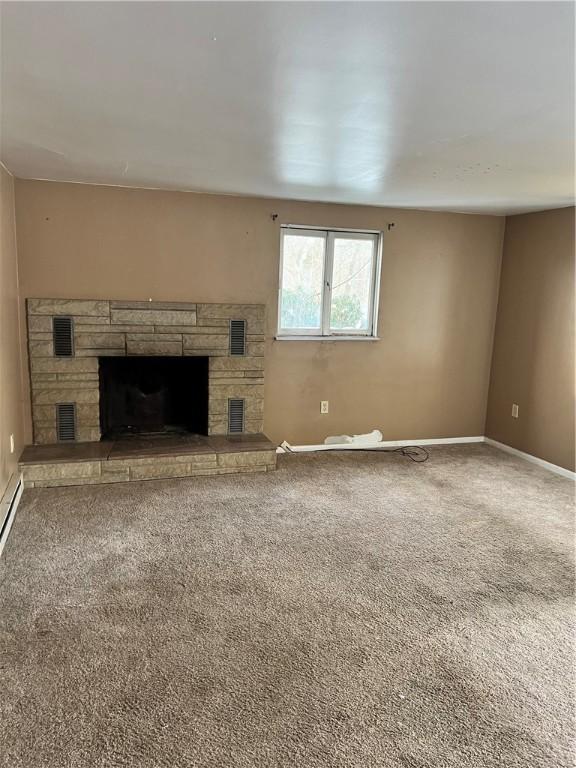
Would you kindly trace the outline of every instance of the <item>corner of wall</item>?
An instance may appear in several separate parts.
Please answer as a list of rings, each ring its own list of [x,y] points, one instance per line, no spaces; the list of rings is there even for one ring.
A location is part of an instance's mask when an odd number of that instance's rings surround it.
[[[15,181],[13,175],[0,163],[0,273],[3,277],[0,281],[0,455],[0,497],[17,468],[19,458],[24,442],[24,418],[23,414],[24,394],[22,375],[22,331],[20,307],[19,274],[16,228],[15,195]],[[11,453],[10,436],[13,435],[14,449]]]

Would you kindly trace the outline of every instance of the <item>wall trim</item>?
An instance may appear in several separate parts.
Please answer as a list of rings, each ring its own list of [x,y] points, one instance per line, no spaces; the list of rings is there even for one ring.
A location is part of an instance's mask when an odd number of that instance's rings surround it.
[[[10,479],[5,492],[0,502],[0,558],[1,556],[12,526],[23,490],[23,479],[21,473],[14,473]]]
[[[502,451],[523,459],[554,473],[572,480],[576,480],[576,473],[565,468],[547,461],[531,454],[522,451],[506,444],[500,442],[488,437],[484,437],[484,442]]]

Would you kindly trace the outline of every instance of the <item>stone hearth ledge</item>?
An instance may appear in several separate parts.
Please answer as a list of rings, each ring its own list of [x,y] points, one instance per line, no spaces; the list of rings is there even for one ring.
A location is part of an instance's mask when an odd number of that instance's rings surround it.
[[[171,441],[157,440],[126,440],[114,442],[84,443],[26,446],[21,457],[19,467],[23,475],[25,488],[85,485],[227,474],[236,473],[272,471],[276,469],[276,447],[264,434],[238,437],[204,437],[195,436]]]

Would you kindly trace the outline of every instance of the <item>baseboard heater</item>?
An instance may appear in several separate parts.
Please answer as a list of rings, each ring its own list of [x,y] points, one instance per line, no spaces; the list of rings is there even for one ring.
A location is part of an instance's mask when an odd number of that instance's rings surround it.
[[[13,523],[20,498],[22,494],[23,486],[22,474],[17,474],[9,481],[8,486],[4,495],[0,501],[0,556],[1,556]]]

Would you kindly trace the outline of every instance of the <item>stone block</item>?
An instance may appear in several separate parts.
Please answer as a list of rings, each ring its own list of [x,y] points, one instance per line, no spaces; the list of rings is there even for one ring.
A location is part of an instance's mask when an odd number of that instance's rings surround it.
[[[148,355],[171,356],[182,356],[182,341],[167,341],[159,340],[157,341],[127,341],[127,355]]]
[[[99,382],[99,377],[98,373],[57,373],[59,374],[54,374],[57,378],[58,381],[73,381],[94,382]]]
[[[77,461],[79,462],[61,463],[53,463],[26,465],[23,468],[25,478],[34,482],[48,480],[56,480],[66,478],[88,478],[99,477],[101,469],[100,461]]]
[[[54,426],[51,427],[47,426],[38,426],[34,423],[33,428],[34,442],[38,444],[48,444],[57,442],[57,437],[55,424],[54,420]]]
[[[99,404],[98,402],[94,403],[76,403],[76,411],[78,422],[89,424],[98,425],[100,417]]]
[[[63,381],[59,380],[52,382],[46,382],[40,386],[34,388],[35,391],[39,391],[42,389],[48,390],[52,389],[65,390],[75,390],[98,389],[98,385],[93,381]]]
[[[39,425],[41,424],[54,426],[56,421],[56,414],[54,405],[33,405],[32,410],[33,423]]]
[[[52,340],[48,341],[40,341],[30,340],[28,345],[30,358],[49,357],[53,357],[53,345]]]
[[[224,468],[251,467],[269,464],[275,461],[276,454],[274,450],[268,450],[264,451],[245,451],[234,453],[224,453],[218,454],[218,466]]]
[[[245,377],[243,371],[210,371],[210,381],[212,382],[217,380],[221,383],[231,382],[236,381],[243,381]]]
[[[209,435],[224,435],[228,433],[228,427],[227,418],[219,417],[217,418],[209,417],[209,426],[208,431]]]
[[[170,462],[162,463],[158,461],[156,463],[144,466],[130,466],[130,480],[158,479],[190,476],[193,470],[190,464],[186,463],[174,463]]]
[[[121,467],[111,466],[114,462],[105,461],[101,461],[101,479],[103,483],[122,482],[126,482],[130,480],[130,476],[129,467]]]
[[[31,381],[34,387],[48,381],[54,381],[58,378],[56,373],[31,373]]]
[[[131,324],[160,325],[196,325],[196,312],[188,310],[179,310],[167,309],[163,310],[149,309],[112,309],[111,314],[112,324]]]
[[[72,358],[58,358],[54,357],[51,359],[33,359],[31,362],[31,369],[32,373],[52,372],[53,373],[98,373],[98,360],[95,358],[84,359]]]
[[[246,434],[258,434],[263,432],[263,418],[261,417],[259,418],[246,418],[244,426]]]
[[[223,357],[229,355],[228,349],[228,345],[224,348],[208,348],[204,349],[200,348],[192,348],[184,349],[183,352],[184,356],[188,356],[219,357]]]
[[[88,389],[68,388],[56,387],[58,388],[43,388],[33,392],[32,399],[34,405],[52,404],[69,402],[84,403],[99,403],[99,389],[92,387]]]
[[[188,353],[192,350],[202,350],[215,349],[228,350],[229,344],[229,334],[192,334],[194,335],[183,334],[184,351]]]
[[[160,335],[162,339],[173,334],[179,334],[180,336],[184,333],[196,333],[196,326],[188,325],[184,325],[180,326],[176,325],[158,325],[153,327],[153,332],[156,336]]]
[[[28,316],[28,333],[32,334],[36,332],[45,332],[52,333],[52,316],[45,316],[39,315],[37,316]]]
[[[154,325],[109,325],[86,325],[78,326],[78,330],[83,333],[107,334],[108,333],[154,333]]]
[[[223,371],[263,371],[264,367],[264,358],[255,358],[243,356],[231,356],[223,358],[219,358],[210,361],[210,372]]]
[[[177,310],[196,311],[197,305],[195,302],[170,302],[148,301],[126,301],[112,300],[110,304],[111,309],[148,310]]]
[[[264,388],[259,384],[250,384],[248,379],[243,379],[241,384],[223,384],[217,379],[210,382],[210,392],[212,397],[217,398],[245,398],[249,397],[258,398],[263,398],[264,394]]]
[[[98,425],[83,425],[77,425],[77,442],[96,442],[100,440],[101,436],[100,429]]]
[[[35,482],[35,487],[42,487],[46,488],[75,486],[92,485],[101,484],[102,482],[101,477],[94,477],[92,478],[65,478],[53,480],[44,480]]]
[[[99,331],[106,331],[110,325],[110,317],[108,314],[104,316],[87,316],[73,315],[72,317],[75,328],[88,329],[95,326]]]
[[[75,345],[76,349],[102,349],[117,348],[124,349],[126,342],[125,335],[121,333],[114,333],[110,332],[102,333],[83,333],[75,332]]]
[[[107,348],[104,347],[100,348],[76,348],[75,352],[76,358],[90,358],[107,357],[126,356],[126,351],[125,347]]]
[[[228,335],[229,331],[228,324],[224,327],[220,326],[212,326],[207,325],[203,326],[178,326],[173,329],[184,334],[197,335],[215,334],[218,335]],[[161,326],[156,326],[156,332],[161,332]],[[167,327],[166,330],[172,330],[172,327]]]
[[[203,317],[197,317],[197,325],[201,327],[211,327],[229,328],[229,319],[223,318]]]
[[[161,334],[149,333],[131,333],[126,336],[128,342],[161,342],[161,343],[173,341],[182,342],[182,333],[174,332],[172,326],[166,326],[166,332]]]
[[[215,388],[215,394],[218,395],[220,390],[218,388],[225,385],[239,385],[244,387],[253,386],[263,386],[264,380],[260,371],[258,376],[256,371],[253,376],[249,376],[242,372],[214,372],[210,374],[210,386]]]
[[[247,341],[246,346],[246,352],[247,356],[256,357],[263,357],[265,353],[265,344],[262,342],[253,342]]]
[[[111,458],[106,462],[111,468],[142,467],[152,466],[158,463],[164,464],[169,463],[189,465],[196,468],[203,467],[217,467],[216,456],[214,452],[207,451],[206,453],[195,453],[164,456],[158,456],[132,457],[120,459],[115,459]]]
[[[69,315],[90,316],[104,316],[109,315],[109,302],[100,300],[52,299],[28,299],[27,304],[28,314],[33,315]]]

